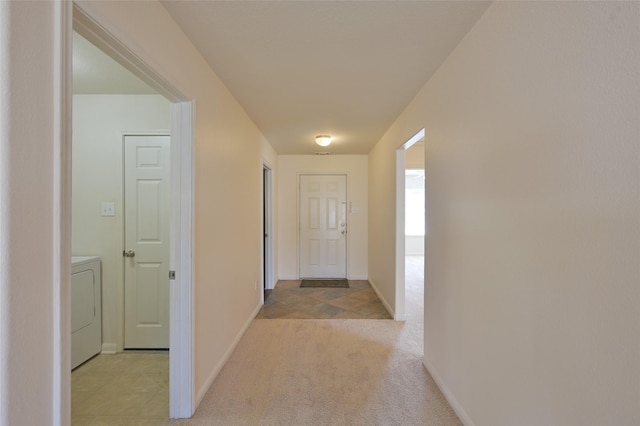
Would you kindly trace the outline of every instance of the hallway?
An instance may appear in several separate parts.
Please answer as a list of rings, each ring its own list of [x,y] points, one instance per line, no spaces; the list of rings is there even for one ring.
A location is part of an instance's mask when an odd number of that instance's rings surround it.
[[[169,424],[188,425],[425,425],[460,425],[459,421],[422,364],[422,306],[423,302],[422,269],[422,257],[410,257],[407,266],[407,321],[352,319],[319,320],[313,319],[255,319],[229,360],[206,395],[192,419],[173,421]]]
[[[188,418],[199,405],[193,423],[288,422],[405,424],[456,421],[422,368],[425,363],[463,422],[480,426],[543,425],[640,425],[639,296],[640,221],[639,150],[640,2],[325,2],[242,2],[82,1],[0,1],[1,49],[0,168],[0,303],[0,424],[68,425],[72,417],[69,378],[72,304],[69,259],[73,254],[72,207],[77,202],[99,215],[93,221],[106,231],[124,216],[124,206],[97,184],[91,200],[73,196],[73,123],[74,95],[125,94],[115,78],[106,78],[103,93],[80,93],[74,81],[73,30],[86,37],[121,68],[175,103],[169,127],[128,127],[112,132],[111,143],[122,144],[122,131],[181,131],[172,157],[193,171],[173,180],[176,199],[170,213],[186,230],[174,242],[176,280],[170,286],[181,315],[174,315],[171,370],[186,380],[169,380],[173,414]],[[424,129],[425,140],[427,286],[423,344],[410,321],[254,319],[260,307],[262,278],[298,278],[300,174],[347,174],[347,270],[350,276],[370,280],[397,313],[395,279],[401,149]],[[102,334],[105,351],[118,349],[123,327],[106,317]],[[272,222],[264,229],[264,166],[271,170]],[[108,292],[105,283],[103,304],[122,300],[122,291]],[[104,267],[104,282],[119,282],[119,270]],[[320,134],[333,137],[330,149],[315,143]],[[90,221],[78,231],[88,236]]]

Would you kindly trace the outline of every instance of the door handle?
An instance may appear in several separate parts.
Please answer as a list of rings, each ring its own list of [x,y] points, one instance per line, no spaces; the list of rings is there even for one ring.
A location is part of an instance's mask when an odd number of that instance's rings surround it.
[[[341,232],[342,235],[346,234],[346,230],[343,229]]]
[[[125,251],[123,249],[123,256],[126,257],[135,257],[135,252],[133,250]]]

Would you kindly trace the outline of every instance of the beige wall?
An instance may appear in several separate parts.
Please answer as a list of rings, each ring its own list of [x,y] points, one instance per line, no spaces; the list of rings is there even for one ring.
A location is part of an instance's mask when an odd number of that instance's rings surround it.
[[[367,208],[367,155],[336,155],[326,156],[304,155],[280,155],[278,159],[278,258],[279,264],[278,269],[280,279],[298,279],[297,231],[298,227],[298,184],[299,174],[312,173],[334,173],[347,174],[347,197],[352,209],[348,216],[347,269],[348,279],[367,279],[367,251],[368,247],[367,228],[368,213]]]
[[[160,4],[156,2],[88,2],[81,2],[81,6],[170,82],[187,97],[195,101],[195,295],[195,384],[197,397],[201,398],[215,377],[246,324],[250,321],[260,302],[261,256],[261,205],[263,137],[244,111]]]
[[[123,134],[127,132],[156,131],[164,130],[167,134],[170,127],[170,103],[161,95],[73,95],[73,124],[72,251],[72,255],[99,255],[102,261],[103,349],[107,351],[123,350],[123,263],[121,253],[123,249],[123,172],[122,168],[123,154]],[[101,217],[101,205],[104,201],[115,202],[116,213],[114,217]]]
[[[639,3],[499,2],[495,2],[370,153],[370,275],[392,287],[392,277],[383,272],[393,270],[393,237],[390,231],[375,233],[376,229],[393,230],[393,203],[394,150],[420,128],[426,128],[427,234],[425,312],[425,362],[467,425],[640,425],[639,301],[640,215],[639,163],[640,109],[640,7]]]
[[[400,140],[398,136],[390,139],[389,134],[393,129],[387,133],[384,139],[373,148],[368,157],[368,167],[369,171],[368,186],[369,208],[368,233],[369,239],[368,278],[370,282],[376,289],[386,305],[395,313],[396,309],[395,290],[395,274],[396,262],[395,253],[396,237],[395,233],[396,225],[396,217],[395,213],[396,205],[396,150],[414,134],[420,129],[407,136],[405,140]]]

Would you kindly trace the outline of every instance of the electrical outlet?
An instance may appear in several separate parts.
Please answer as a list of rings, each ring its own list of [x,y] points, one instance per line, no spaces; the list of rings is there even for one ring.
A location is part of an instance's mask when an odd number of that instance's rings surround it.
[[[102,202],[101,207],[101,216],[106,217],[111,217],[115,216],[115,203],[113,202]]]

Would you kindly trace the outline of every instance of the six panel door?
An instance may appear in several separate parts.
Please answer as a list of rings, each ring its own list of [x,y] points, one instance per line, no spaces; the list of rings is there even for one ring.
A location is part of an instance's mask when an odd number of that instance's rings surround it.
[[[300,200],[299,219],[300,223],[299,260],[299,278],[346,278],[346,235],[347,231],[346,214],[346,175],[300,175]]]
[[[169,348],[169,263],[170,247],[169,243],[170,225],[170,136],[132,136],[126,135],[124,141],[124,173],[125,245],[123,254],[125,266],[125,348]]]

